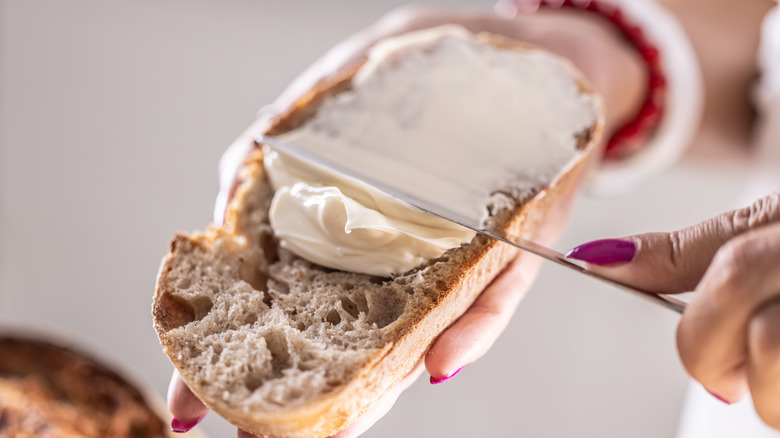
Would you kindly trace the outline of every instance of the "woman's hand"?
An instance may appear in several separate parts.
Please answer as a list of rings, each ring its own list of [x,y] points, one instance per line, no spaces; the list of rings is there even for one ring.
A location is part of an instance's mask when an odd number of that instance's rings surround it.
[[[233,180],[243,159],[253,146],[253,137],[267,129],[277,115],[284,113],[306,92],[361,58],[376,41],[389,36],[448,23],[458,23],[475,32],[487,31],[542,46],[572,60],[605,98],[607,110],[606,132],[630,115],[641,100],[643,79],[642,65],[631,49],[624,47],[620,39],[613,34],[611,28],[582,15],[577,16],[565,13],[522,16],[515,19],[501,18],[490,12],[454,12],[406,7],[389,14],[370,27],[354,35],[336,46],[299,76],[273,104],[263,109],[258,120],[231,145],[220,163],[220,177],[221,189],[215,211],[215,223],[220,224]],[[440,383],[452,377],[464,366],[475,361],[486,353],[507,325],[515,309],[536,276],[540,263],[538,258],[523,253],[485,290],[466,313],[440,336],[414,371],[353,424],[335,436],[354,437],[368,429],[390,409],[397,398],[421,373],[424,365],[431,377],[431,383]],[[168,395],[169,408],[174,417],[172,429],[185,432],[199,422],[208,410],[187,387],[177,372],[173,374]],[[539,240],[550,245],[559,235],[567,218],[567,207],[562,205],[558,218],[550,221]],[[239,437],[252,436],[239,430]]]
[[[606,240],[587,243],[572,250],[570,256],[588,262],[592,270],[653,292],[672,293],[695,291],[695,295],[684,314],[677,330],[677,341],[680,357],[688,372],[718,399],[731,404],[750,394],[759,415],[770,426],[780,430],[780,191],[744,208],[726,213],[686,229],[670,233],[656,233],[633,236],[617,240]]]

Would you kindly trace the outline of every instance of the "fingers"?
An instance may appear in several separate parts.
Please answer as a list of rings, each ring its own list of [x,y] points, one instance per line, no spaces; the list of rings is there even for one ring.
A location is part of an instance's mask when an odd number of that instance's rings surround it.
[[[748,349],[749,353],[747,371],[747,378],[756,410],[762,420],[775,429],[780,429],[780,379],[780,301],[776,300],[760,309],[752,319],[748,328]]]
[[[681,360],[689,373],[715,396],[729,403],[737,402],[750,392],[758,413],[771,427],[780,428],[780,330],[780,203],[780,193],[774,193],[745,208],[726,213],[697,225],[674,233],[658,233],[635,236],[626,239],[591,242],[576,248],[569,253],[574,257],[587,262],[589,268],[621,281],[658,292],[679,292],[695,289],[695,293],[678,327],[677,342]]]
[[[587,262],[590,269],[620,281],[637,286],[649,291],[663,293],[677,293],[693,290],[699,282],[718,251],[725,243],[734,237],[768,224],[780,222],[780,191],[758,200],[750,206],[723,214],[688,228],[670,233],[653,233],[638,235],[619,240],[612,239],[587,243],[571,250],[567,256]]]
[[[737,401],[746,395],[748,388],[747,374],[756,366],[750,362],[753,353],[748,342],[748,331],[752,329],[751,342],[758,348],[759,359],[772,354],[772,347],[768,344],[775,339],[765,334],[771,328],[762,316],[755,321],[750,320],[768,303],[780,297],[780,222],[750,231],[734,239],[720,249],[696,290],[695,295],[678,326],[677,341],[681,360],[690,374],[710,391],[731,402]]]
[[[425,357],[425,366],[431,377],[431,383],[440,383],[452,377],[464,366],[477,360],[487,352],[507,326],[519,303],[525,295],[538,274],[543,259],[522,251],[515,259],[481,294],[467,311],[438,337]],[[534,240],[542,244],[551,245],[559,238],[568,220],[573,198],[564,199],[549,213],[545,222],[534,236]]]
[[[172,425],[172,429],[179,429],[174,431],[181,432],[185,432],[195,426],[208,412],[208,409],[191,391],[181,377],[177,370],[174,370],[168,389],[168,406],[170,411],[174,418]]]
[[[482,293],[474,303],[455,323],[439,336],[426,356],[425,365],[431,377],[431,382],[436,383],[454,375],[459,369],[483,356],[505,329],[519,302],[523,298],[538,272],[542,260],[537,257],[520,254]]]
[[[390,391],[384,395],[370,409],[354,422],[330,438],[355,438],[362,434],[370,428],[390,410],[397,400],[401,393],[414,383],[423,371],[422,361],[420,361],[411,372]]]

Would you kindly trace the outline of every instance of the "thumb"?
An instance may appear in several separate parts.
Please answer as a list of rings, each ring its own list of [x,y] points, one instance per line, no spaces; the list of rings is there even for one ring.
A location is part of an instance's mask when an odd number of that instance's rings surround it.
[[[589,242],[574,248],[567,253],[567,257],[586,262],[588,269],[614,279],[652,292],[663,293],[679,293],[693,290],[701,279],[719,248],[732,238],[745,232],[772,223],[780,222],[780,191],[759,199],[749,206],[722,214],[693,226],[678,231],[642,234],[618,239],[608,239]]]

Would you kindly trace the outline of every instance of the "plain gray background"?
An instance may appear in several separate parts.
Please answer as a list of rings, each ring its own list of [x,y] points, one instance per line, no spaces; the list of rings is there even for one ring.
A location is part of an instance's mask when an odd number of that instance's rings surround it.
[[[201,229],[209,223],[217,187],[217,161],[225,146],[251,122],[257,109],[272,100],[295,75],[334,43],[372,22],[401,1],[342,1],[68,0],[0,0],[0,323],[71,337],[163,395],[172,370],[152,330],[150,310],[156,270],[175,231]],[[676,315],[553,266],[546,266],[507,330],[487,356],[444,385],[430,386],[426,375],[404,394],[393,411],[365,436],[372,437],[410,436],[653,437],[674,436],[687,380],[673,347]],[[590,239],[682,227],[734,206],[745,172],[715,164],[684,162],[665,174],[652,179],[629,196],[601,199],[584,196],[574,209],[571,227],[558,246],[562,250]],[[233,429],[212,413],[202,427],[212,437],[234,436]],[[440,0],[438,4],[492,7],[492,2]]]

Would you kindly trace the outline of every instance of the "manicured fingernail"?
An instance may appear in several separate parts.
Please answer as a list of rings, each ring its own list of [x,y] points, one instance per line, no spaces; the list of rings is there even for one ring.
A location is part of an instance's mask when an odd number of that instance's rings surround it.
[[[636,245],[633,240],[615,239],[605,239],[589,242],[571,249],[566,255],[566,257],[584,261],[593,264],[602,266],[628,262],[632,261],[636,253]]]
[[[707,391],[708,393],[718,400],[726,404],[727,405],[731,405],[732,403],[726,399],[719,395],[715,393],[708,390]]]
[[[436,378],[432,376],[430,376],[430,383],[433,384],[437,384],[445,382],[451,379],[457,375],[464,367],[461,367],[452,373],[441,378]]]
[[[185,433],[189,431],[199,423],[202,421],[205,416],[205,414],[191,422],[186,424],[175,418],[172,419],[171,424],[171,431],[177,433]]]

